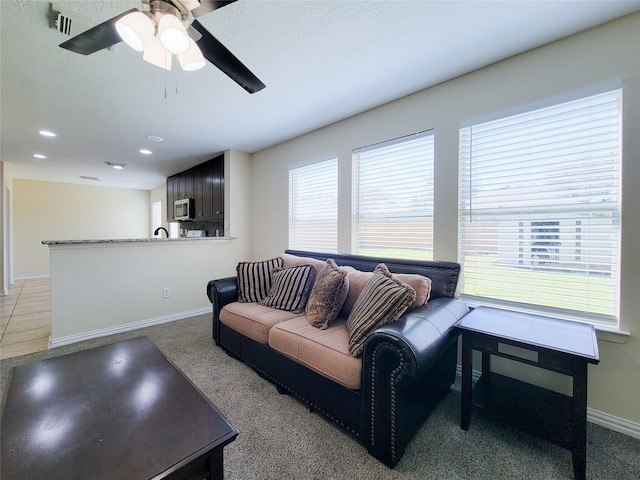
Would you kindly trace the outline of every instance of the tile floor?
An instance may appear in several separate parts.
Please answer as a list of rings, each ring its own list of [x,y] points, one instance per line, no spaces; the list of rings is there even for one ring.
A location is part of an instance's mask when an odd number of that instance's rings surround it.
[[[47,349],[51,332],[50,317],[50,280],[46,279],[18,280],[9,288],[8,296],[0,296],[0,359],[4,359]]]

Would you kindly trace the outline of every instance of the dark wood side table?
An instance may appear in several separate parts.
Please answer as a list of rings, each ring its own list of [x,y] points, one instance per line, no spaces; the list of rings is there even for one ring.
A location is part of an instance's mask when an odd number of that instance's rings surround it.
[[[462,333],[462,387],[461,428],[468,431],[472,407],[484,409],[512,422],[517,426],[571,451],[575,479],[584,480],[586,472],[587,364],[600,362],[594,325],[486,307],[477,307],[456,324]],[[568,396],[491,372],[490,361],[491,354],[570,376],[573,380],[573,396]],[[482,373],[476,385],[472,386],[473,350],[481,351],[482,355]]]

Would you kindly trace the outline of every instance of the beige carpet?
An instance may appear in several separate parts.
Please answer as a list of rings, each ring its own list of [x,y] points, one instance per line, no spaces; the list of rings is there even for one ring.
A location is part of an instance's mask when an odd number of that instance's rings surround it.
[[[10,367],[138,336],[146,335],[199,387],[238,428],[241,434],[225,450],[225,478],[229,480],[272,479],[439,479],[572,479],[571,454],[565,450],[501,424],[494,419],[474,412],[469,432],[459,429],[459,411],[460,397],[457,385],[418,432],[400,463],[392,471],[377,461],[353,438],[291,397],[278,394],[274,386],[260,377],[248,367],[227,355],[213,344],[209,314],[76,344],[1,361],[1,387],[3,393]],[[640,479],[640,441],[589,423],[588,429],[587,478],[602,480]]]

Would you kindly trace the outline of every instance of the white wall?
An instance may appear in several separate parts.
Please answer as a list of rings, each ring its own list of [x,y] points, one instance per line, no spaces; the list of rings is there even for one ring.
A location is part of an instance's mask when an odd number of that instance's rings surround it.
[[[5,167],[4,162],[0,161],[0,297],[8,294],[9,282],[8,263],[6,260],[8,253],[4,251],[8,250],[8,238],[9,231],[6,224],[8,220],[8,209],[7,205],[8,197],[8,187],[5,180]]]
[[[150,236],[150,202],[149,192],[144,190],[120,189],[18,179],[13,179],[13,202],[14,274],[16,278],[25,278],[49,275],[49,250],[41,242],[45,240],[139,238]]]
[[[337,153],[339,158],[339,251],[349,253],[351,242],[351,153],[353,149],[423,130],[435,129],[435,216],[434,259],[457,261],[457,229],[458,135],[460,122],[608,81],[621,79],[624,84],[624,116],[622,236],[622,285],[621,320],[623,329],[632,333],[625,344],[599,341],[601,364],[589,368],[589,407],[636,425],[640,433],[640,373],[640,256],[637,252],[637,240],[640,235],[640,123],[640,15],[638,13],[594,29],[545,46],[412,95],[260,152],[253,154],[253,258],[267,258],[287,249],[288,219],[288,168]]]
[[[251,160],[250,155],[229,150],[225,155],[225,206],[226,230],[232,239],[181,240],[146,242],[111,243],[51,246],[51,304],[52,344],[57,345],[199,314],[211,311],[211,305],[206,295],[206,286],[209,280],[235,275],[235,268],[238,262],[250,258],[251,235]],[[162,290],[165,286],[171,288],[171,298],[163,299]],[[148,202],[145,211],[149,215]]]
[[[206,283],[212,279],[232,275],[239,260],[229,252],[233,249],[233,240],[177,240],[167,241],[70,245],[51,245],[51,341],[54,346],[138,327],[210,312],[211,305],[206,295]],[[171,290],[170,298],[162,298],[165,286]]]

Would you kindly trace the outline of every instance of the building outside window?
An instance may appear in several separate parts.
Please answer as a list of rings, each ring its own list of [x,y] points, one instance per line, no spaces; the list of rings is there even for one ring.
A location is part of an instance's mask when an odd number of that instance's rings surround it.
[[[503,304],[524,310],[557,315],[602,325],[617,326],[619,314],[620,209],[621,181],[622,89],[602,86],[589,94],[576,92],[572,98],[501,117],[463,125],[460,131],[459,261],[462,265],[461,292],[468,301],[486,304]]]

